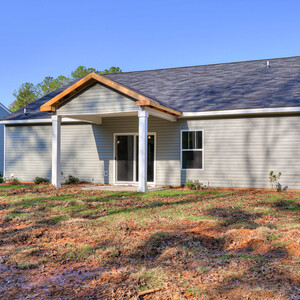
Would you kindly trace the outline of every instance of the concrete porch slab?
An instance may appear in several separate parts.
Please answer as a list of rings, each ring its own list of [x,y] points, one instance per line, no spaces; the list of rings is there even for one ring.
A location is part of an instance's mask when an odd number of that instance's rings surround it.
[[[116,185],[112,186],[106,185],[100,186],[102,185],[91,185],[87,186],[81,187],[82,190],[90,190],[109,191],[115,191],[113,192],[122,191],[133,192],[137,192],[137,186],[120,185]],[[149,186],[148,188],[148,192],[156,191],[165,189],[162,187],[155,187]]]

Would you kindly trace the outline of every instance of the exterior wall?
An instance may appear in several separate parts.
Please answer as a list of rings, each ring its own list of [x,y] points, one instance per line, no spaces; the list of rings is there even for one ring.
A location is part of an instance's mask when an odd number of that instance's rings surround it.
[[[198,179],[202,182],[211,186],[234,187],[246,187],[269,188],[268,175],[271,169],[277,172],[282,171],[281,183],[295,189],[300,189],[300,171],[299,167],[300,159],[300,116],[291,116],[287,117],[264,117],[242,118],[213,119],[201,120],[192,120],[185,122],[181,122],[181,129],[188,129],[198,128],[204,130],[204,171],[193,170],[181,171],[181,183],[183,183],[188,179]]]
[[[6,125],[5,161],[5,177],[9,177],[14,176],[23,181],[33,181],[36,176],[49,178],[51,177],[51,127],[48,125],[26,126],[10,126]]]
[[[270,170],[279,171],[283,173],[281,182],[291,188],[300,189],[300,173],[299,169],[300,155],[300,116],[288,116],[284,117],[264,117],[188,120],[182,119],[175,123],[153,117],[149,117],[149,132],[156,132],[156,185],[179,185],[190,179],[196,179],[211,186],[236,187],[270,187],[268,180],[268,174]],[[117,118],[103,118],[103,125],[81,124],[62,125],[62,170],[65,175],[71,174],[85,180],[103,183],[113,183],[114,176],[113,133],[133,133],[138,132],[138,117],[119,117]],[[33,180],[35,176],[51,177],[51,126],[42,126],[7,126],[6,133],[7,144],[6,153],[6,176],[12,174],[23,180]],[[204,170],[180,170],[180,136],[183,129],[204,130]]]
[[[4,127],[5,129],[4,125],[0,125],[0,173],[2,173],[3,175],[4,169]],[[6,116],[10,114],[0,106],[0,119],[4,118]]]
[[[101,114],[112,113],[127,112],[138,111],[138,107],[135,103],[135,101],[99,84],[95,84],[95,85],[86,90],[73,98],[65,104],[62,105],[58,110],[58,114],[63,115],[63,114],[67,115],[86,114]]]

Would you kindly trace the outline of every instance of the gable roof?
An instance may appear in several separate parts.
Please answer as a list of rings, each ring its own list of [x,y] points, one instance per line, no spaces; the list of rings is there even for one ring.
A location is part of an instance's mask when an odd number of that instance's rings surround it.
[[[121,73],[102,75],[105,77],[160,104],[178,111],[186,112],[228,110],[241,109],[287,107],[300,107],[300,56],[293,57],[250,61],[198,66]],[[40,106],[52,99],[71,86],[75,81],[44,97],[27,106],[29,113],[25,116],[22,109],[5,118],[6,120],[13,119],[49,118],[50,114],[39,111]],[[267,68],[267,61],[271,63]]]
[[[181,112],[175,110],[169,107],[162,104],[155,100],[150,98],[139,92],[129,88],[108,78],[94,73],[90,73],[90,74],[82,78],[59,94],[41,106],[41,111],[48,112],[52,112],[56,111],[57,107],[65,101],[82,90],[83,90],[93,83],[99,83],[115,91],[123,94],[135,100],[138,106],[148,106],[168,113],[173,115],[180,116]]]

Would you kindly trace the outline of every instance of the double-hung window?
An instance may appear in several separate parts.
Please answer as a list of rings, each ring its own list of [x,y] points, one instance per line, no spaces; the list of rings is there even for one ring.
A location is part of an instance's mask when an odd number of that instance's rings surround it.
[[[203,151],[203,132],[202,130],[199,130],[195,131],[182,131],[181,134],[181,168],[184,169],[203,169],[204,154]]]

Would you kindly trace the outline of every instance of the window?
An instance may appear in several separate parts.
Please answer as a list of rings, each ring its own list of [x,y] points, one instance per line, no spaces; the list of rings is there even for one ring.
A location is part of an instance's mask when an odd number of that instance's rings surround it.
[[[182,169],[203,169],[203,131],[182,131],[181,144],[181,165]]]

